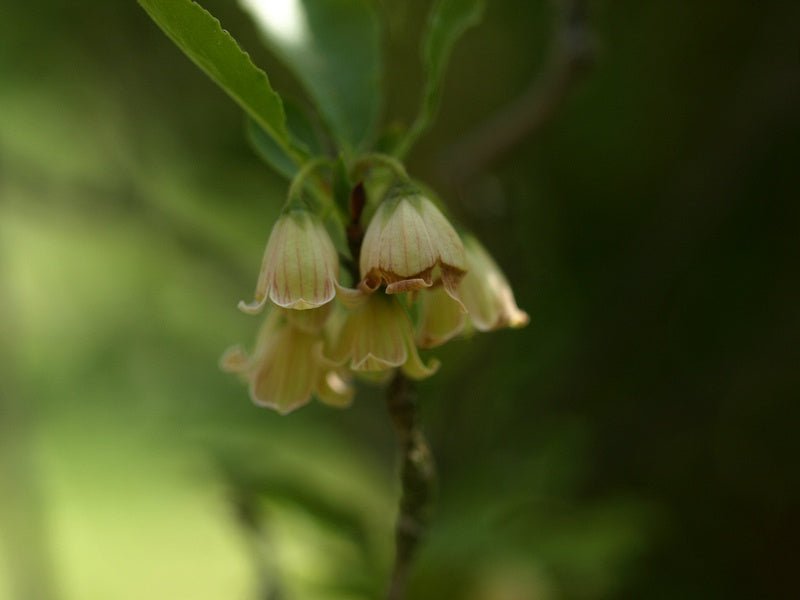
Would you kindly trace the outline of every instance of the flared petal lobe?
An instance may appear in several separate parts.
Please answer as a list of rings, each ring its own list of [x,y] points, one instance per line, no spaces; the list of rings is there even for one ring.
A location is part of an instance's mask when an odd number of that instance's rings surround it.
[[[347,376],[340,370],[327,370],[321,372],[315,390],[315,394],[322,403],[338,408],[345,408],[352,404],[354,393],[354,389]]]
[[[335,288],[339,266],[337,252],[324,226],[318,217],[305,210],[294,209],[283,214],[274,225],[264,255],[253,303],[240,302],[239,309],[252,315],[261,311],[268,299],[280,307],[298,310],[304,310],[319,307],[331,301],[335,295]]]
[[[278,333],[271,346],[269,352],[262,356],[262,360],[254,366],[250,381],[250,395],[255,404],[273,409],[282,414],[286,414],[306,404],[310,401],[316,377],[316,366],[314,362],[314,345],[317,341],[316,337],[287,325]]]

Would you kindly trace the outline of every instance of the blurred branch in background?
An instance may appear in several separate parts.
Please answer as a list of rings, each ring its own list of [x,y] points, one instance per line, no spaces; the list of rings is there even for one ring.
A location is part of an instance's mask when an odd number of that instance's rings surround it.
[[[768,153],[800,105],[800,78],[796,40],[797,20],[779,11],[764,20],[751,58],[745,65],[726,102],[711,115],[698,135],[696,150],[686,157],[671,183],[657,197],[652,215],[631,242],[624,286],[613,290],[613,294],[630,299],[613,310],[610,298],[602,302],[610,314],[604,326],[586,339],[587,348],[606,348],[609,336],[619,336],[623,331],[633,339],[639,328],[661,319],[663,304],[678,280],[690,270],[693,262],[708,242],[718,236],[737,205],[731,201],[745,186],[752,167]],[[575,370],[583,374],[578,386],[596,386],[586,375],[594,368],[599,373],[611,373],[611,363],[623,364],[630,358],[604,350],[595,354],[590,351],[594,365],[583,364]],[[596,356],[603,356],[603,362],[596,362]],[[629,346],[622,344],[617,347],[621,351]]]
[[[12,598],[44,600],[54,600],[58,597],[53,586],[51,556],[46,532],[43,496],[39,486],[38,470],[33,450],[34,420],[31,404],[22,401],[17,380],[18,372],[13,345],[16,335],[12,293],[8,286],[5,257],[10,248],[0,245],[0,542],[0,556],[5,555],[7,574]],[[0,203],[4,198],[2,162],[0,163]]]
[[[458,188],[504,157],[520,143],[536,133],[552,118],[568,94],[589,70],[595,60],[595,42],[589,26],[586,2],[582,0],[557,0],[557,20],[551,54],[543,70],[520,96],[491,116],[486,121],[457,141],[446,151],[441,161],[440,172],[444,181]]]
[[[266,521],[267,517],[261,507],[259,498],[255,495],[232,481],[231,498],[231,504],[235,512],[235,517],[244,535],[247,548],[252,559],[258,583],[258,591],[257,600],[282,600],[285,596],[282,589],[276,558]]]

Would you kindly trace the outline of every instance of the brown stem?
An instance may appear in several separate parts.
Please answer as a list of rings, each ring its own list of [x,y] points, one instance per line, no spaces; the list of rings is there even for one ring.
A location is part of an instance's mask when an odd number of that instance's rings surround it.
[[[257,496],[243,487],[241,483],[232,480],[231,501],[238,522],[241,526],[247,548],[252,559],[259,583],[258,600],[282,600],[284,595],[266,521],[263,511],[259,505]]]
[[[361,224],[361,217],[367,201],[366,192],[363,181],[359,181],[351,190],[349,206],[350,221],[347,226],[346,231],[348,244],[352,259],[352,263],[348,265],[350,269],[353,280],[354,287],[359,279],[359,257],[364,234],[363,228]]]
[[[387,390],[387,406],[397,437],[401,453],[401,496],[395,531],[396,541],[396,555],[386,600],[401,600],[405,598],[408,573],[419,544],[425,533],[429,522],[435,488],[436,476],[434,460],[426,439],[419,426],[416,407],[416,395],[412,383],[398,371]]]
[[[41,485],[36,443],[37,437],[37,404],[24,397],[18,377],[19,363],[14,341],[21,337],[16,325],[17,309],[12,304],[12,292],[6,272],[7,259],[5,254],[0,254],[0,487],[0,549],[7,559],[7,584],[11,597],[42,600],[52,600],[59,596],[54,580],[53,555],[47,528],[46,497]],[[0,163],[0,199],[5,198],[3,181],[8,181]]]

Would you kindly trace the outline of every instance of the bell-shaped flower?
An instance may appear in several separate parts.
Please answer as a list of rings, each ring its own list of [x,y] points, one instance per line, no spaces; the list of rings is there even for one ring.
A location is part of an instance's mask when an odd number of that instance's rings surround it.
[[[432,360],[427,365],[421,360],[414,342],[411,322],[405,311],[396,298],[380,293],[359,295],[355,292],[340,289],[339,297],[352,308],[327,356],[337,364],[346,364],[355,372],[376,372],[400,367],[407,376],[416,379],[422,379],[435,373],[439,366],[438,360]]]
[[[478,331],[488,331],[506,327],[517,328],[527,325],[530,317],[517,306],[511,287],[500,269],[490,255],[474,237],[465,236],[464,243],[467,258],[468,270],[460,285],[459,291],[462,300],[467,309],[472,324]]]
[[[320,219],[307,210],[293,208],[282,214],[273,227],[265,251],[253,303],[239,302],[239,309],[249,314],[255,314],[262,310],[268,299],[280,307],[298,310],[316,308],[329,302],[334,298],[339,267],[338,256],[330,237]]]
[[[320,329],[315,324],[316,319],[307,319],[301,322],[294,321],[296,311],[284,311],[275,309],[270,312],[259,333],[254,352],[250,356],[239,346],[228,349],[220,360],[221,367],[226,371],[239,374],[249,385],[250,396],[255,404],[273,409],[282,414],[286,414],[308,403],[313,394],[321,401],[332,406],[343,407],[351,404],[353,392],[342,370],[325,359],[322,354],[323,340]],[[327,306],[307,313],[327,312]]]
[[[453,299],[458,299],[457,287],[466,270],[464,247],[456,231],[436,206],[426,197],[412,188],[400,188],[380,204],[368,226],[363,240],[360,255],[361,288],[372,292],[385,283],[388,294],[417,290],[432,287],[436,275],[440,276],[445,290]]]

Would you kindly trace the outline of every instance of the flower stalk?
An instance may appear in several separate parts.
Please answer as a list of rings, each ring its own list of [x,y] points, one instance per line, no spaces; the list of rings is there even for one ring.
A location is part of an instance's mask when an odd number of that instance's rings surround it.
[[[324,191],[319,188],[319,183],[314,181],[308,182],[315,173],[324,168],[331,169],[331,160],[323,157],[319,157],[309,161],[304,164],[295,176],[290,185],[287,195],[287,205],[299,200],[306,185],[310,183],[309,187],[312,191],[315,199],[327,207],[331,204],[330,198]]]
[[[352,169],[358,179],[361,170],[377,167],[383,167],[389,169],[398,180],[406,182],[410,180],[409,176],[403,163],[394,156],[376,152],[363,154],[354,164]]]
[[[427,530],[432,511],[436,482],[436,471],[433,456],[418,420],[415,391],[412,382],[401,372],[396,373],[387,391],[387,406],[396,434],[401,456],[401,495],[395,530],[396,553],[386,600],[401,600],[405,598],[409,571],[419,545]]]

